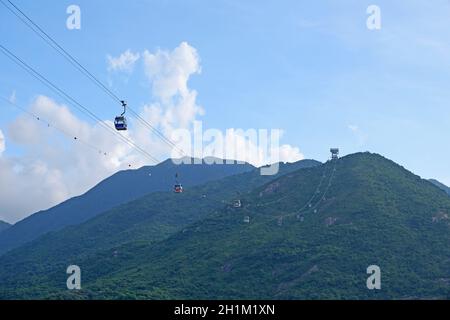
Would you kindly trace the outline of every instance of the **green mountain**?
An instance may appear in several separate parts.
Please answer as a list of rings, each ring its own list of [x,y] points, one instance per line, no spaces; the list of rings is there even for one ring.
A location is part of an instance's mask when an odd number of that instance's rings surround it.
[[[429,181],[439,188],[444,191],[449,195],[450,195],[450,187],[449,187],[442,183],[434,179],[429,179]]]
[[[240,186],[257,177],[235,176],[235,181],[227,186],[222,183],[214,196],[216,203],[225,202],[221,206],[202,209],[203,191],[194,189],[178,198],[155,198],[162,210],[157,220],[164,216],[175,216],[175,220],[197,213],[197,218],[162,235],[157,231],[153,240],[143,234],[150,232],[152,225],[157,230],[162,230],[155,221],[147,223],[148,229],[136,238],[136,229],[125,236],[131,240],[113,248],[103,247],[88,251],[97,247],[97,241],[87,241],[76,255],[69,255],[64,246],[52,248],[43,238],[0,258],[0,298],[140,299],[421,299],[450,298],[450,198],[428,181],[424,180],[391,161],[375,154],[358,153],[321,165],[290,172],[255,187],[249,192],[241,191],[242,208],[235,208],[230,201],[235,194],[233,187]],[[76,292],[67,290],[65,268],[69,264],[77,264],[82,268],[83,289]],[[367,268],[370,264],[381,267],[381,290],[368,290],[366,286]],[[105,214],[112,217],[128,208],[131,216],[136,212],[153,211],[149,203],[133,202],[133,206],[117,208]],[[71,242],[80,228],[64,229]],[[97,231],[114,226],[98,224]],[[188,206],[190,196],[197,202]],[[86,240],[83,235],[79,237],[80,244]]]
[[[75,295],[64,291],[62,296],[90,298],[208,299],[213,298],[256,299],[395,299],[450,298],[450,199],[431,184],[381,156],[365,153],[352,155],[324,165],[286,175],[259,188],[244,197],[242,210],[227,207],[152,246],[130,247],[133,254],[118,270],[87,282],[83,291]],[[368,290],[366,286],[366,268],[374,263],[382,270],[382,290]],[[249,216],[250,223],[243,222],[244,216]]]
[[[10,226],[11,228],[11,224],[5,222],[0,220],[0,232],[1,232],[9,228]]]
[[[170,159],[154,166],[146,166],[136,170],[129,170],[121,171],[104,180],[83,195],[75,197],[47,210],[35,213],[20,221],[6,231],[0,234],[0,255],[23,244],[33,240],[46,233],[59,230],[67,226],[79,224],[90,219],[103,212],[119,205],[141,197],[152,192],[172,190],[176,172],[184,185],[188,187],[219,179],[224,177],[256,169],[248,164],[211,164],[203,163],[192,165],[186,164],[176,165]]]
[[[213,181],[197,187],[185,188],[184,194],[175,194],[171,192],[156,192],[117,207],[97,216],[82,224],[65,228],[61,231],[49,233],[0,257],[0,298],[41,298],[52,294],[60,287],[61,271],[71,264],[83,265],[83,277],[99,277],[119,268],[120,264],[110,265],[110,262],[123,261],[125,265],[137,249],[150,246],[164,239],[216,211],[222,208],[233,204],[233,200],[241,197],[252,189],[285,174],[301,169],[320,165],[320,161],[304,160],[293,164],[281,164],[279,174],[275,176],[261,176],[259,169]]]

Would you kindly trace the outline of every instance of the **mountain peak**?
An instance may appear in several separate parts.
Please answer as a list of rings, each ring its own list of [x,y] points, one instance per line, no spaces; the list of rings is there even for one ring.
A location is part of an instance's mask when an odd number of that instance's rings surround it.
[[[377,154],[365,152],[349,155],[321,165],[290,172],[266,183],[241,196],[242,208],[224,207],[155,244],[138,252],[127,260],[126,266],[93,282],[89,290],[98,298],[113,298],[125,290],[143,298],[250,299],[363,299],[446,297],[448,273],[450,199],[430,183],[413,174],[396,163]],[[375,292],[366,289],[365,271],[372,263],[380,266],[384,273],[383,291]],[[105,295],[105,287],[114,291]],[[140,277],[132,277],[138,270]],[[139,288],[149,288],[144,292]]]
[[[83,224],[52,233],[1,257],[0,284],[7,298],[27,297],[38,298],[55,297],[74,298],[73,294],[59,288],[52,279],[58,277],[59,265],[77,260],[94,275],[86,284],[87,292],[80,297],[105,299],[120,298],[169,299],[336,299],[365,299],[446,297],[448,293],[448,258],[450,254],[450,198],[430,183],[380,155],[366,152],[349,155],[320,165],[301,167],[301,162],[281,167],[281,174],[275,177],[260,176],[257,170],[190,188],[178,196],[165,192],[153,194],[110,210]],[[372,263],[380,266],[384,272],[383,291],[375,292],[366,289],[366,270]],[[36,278],[46,291],[35,290]],[[32,264],[24,262],[37,254],[39,258]],[[240,199],[239,206],[233,206],[236,196]],[[28,270],[33,270],[33,278],[28,277]],[[107,263],[111,268],[102,268]],[[19,293],[16,284],[21,284]]]

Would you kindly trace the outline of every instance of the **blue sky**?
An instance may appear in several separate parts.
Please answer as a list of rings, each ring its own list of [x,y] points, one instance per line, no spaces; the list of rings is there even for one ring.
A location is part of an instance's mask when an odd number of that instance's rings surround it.
[[[450,2],[442,0],[430,1],[380,1],[345,0],[341,1],[215,1],[200,0],[179,1],[35,1],[15,0],[16,4],[35,20],[93,73],[138,109],[154,99],[144,69],[137,66],[129,75],[108,72],[107,55],[117,57],[128,49],[134,52],[172,50],[185,41],[198,52],[202,72],[189,77],[189,87],[197,92],[197,103],[206,110],[201,119],[206,127],[224,130],[228,128],[279,128],[285,131],[282,142],[297,147],[306,158],[327,160],[330,146],[339,146],[344,154],[367,150],[382,154],[425,178],[436,178],[450,185],[449,157],[450,117],[448,81],[450,77]],[[103,119],[110,119],[121,110],[102,92],[90,83],[9,12],[0,6],[1,43],[20,56],[56,83],[89,106]],[[45,95],[63,103],[59,98],[0,55],[0,95],[7,98],[16,90],[17,104],[28,106],[37,95]],[[5,136],[7,148],[2,156],[18,156],[24,150],[8,138],[9,125],[20,115],[18,111],[2,103],[0,110],[0,128]],[[366,28],[367,8],[371,3],[381,7],[382,30],[372,31]],[[81,30],[67,30],[66,25],[66,9],[71,3],[81,7]],[[85,117],[72,109],[80,119]]]

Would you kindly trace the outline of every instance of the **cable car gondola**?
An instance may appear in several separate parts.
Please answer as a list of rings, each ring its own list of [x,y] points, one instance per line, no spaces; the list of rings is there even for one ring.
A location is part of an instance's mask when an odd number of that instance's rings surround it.
[[[233,201],[233,207],[236,208],[240,208],[242,207],[242,203],[240,199],[241,198],[240,193],[239,191],[236,191],[236,197]]]
[[[116,130],[120,131],[125,130],[127,130],[127,122],[125,116],[124,117],[126,110],[126,105],[125,101],[121,101],[122,105],[124,109],[123,113],[119,116],[116,116],[115,119],[114,123]]]
[[[174,192],[177,193],[181,193],[183,192],[183,188],[181,183],[179,183],[178,178],[178,174],[177,172],[175,176],[176,180],[174,187]]]
[[[174,188],[174,192],[177,193],[181,193],[183,192],[183,188],[181,184],[175,184]]]

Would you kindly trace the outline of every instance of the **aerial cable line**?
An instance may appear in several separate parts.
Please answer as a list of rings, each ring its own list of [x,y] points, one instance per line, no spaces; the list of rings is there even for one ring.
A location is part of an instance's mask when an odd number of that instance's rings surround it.
[[[259,207],[268,205],[279,202],[293,195],[293,193],[287,193],[286,195],[280,198],[270,201],[262,203],[257,203],[256,206]],[[295,196],[295,191],[294,194]]]
[[[322,176],[315,190],[313,195],[299,211],[300,211],[305,208],[311,203],[312,203],[317,194],[319,194],[320,189],[326,176],[326,168],[328,168],[324,165],[322,173]],[[257,203],[256,206],[259,207],[268,205],[276,203],[281,201],[287,198],[296,194],[296,191],[289,193],[280,198],[269,201],[262,203]]]
[[[0,43],[0,49],[3,51],[1,52],[32,76],[38,80],[54,92],[60,96],[78,109],[82,112],[86,114],[93,119],[97,121],[104,128],[112,133],[130,146],[134,148],[153,161],[159,164],[159,160],[154,157],[149,153],[140,147],[131,140],[130,139],[119,134],[112,128],[105,124],[102,119],[97,116],[87,108],[54,84],[45,77],[30,66],[17,56],[2,45]]]
[[[47,125],[47,127],[56,129],[56,130],[70,138],[87,146],[96,151],[100,154],[107,156],[108,154],[107,152],[86,141],[85,141],[78,136],[70,133],[67,131],[59,127],[52,124],[38,115],[22,107],[8,99],[4,97],[0,97],[0,98],[23,112],[27,114],[31,117]]]
[[[93,119],[99,122],[101,126],[112,133],[130,146],[134,148],[153,161],[157,163],[160,161],[154,157],[146,151],[138,146],[131,140],[119,134],[113,129],[104,123],[102,119],[97,116],[87,108],[80,103],[58,87],[30,66],[17,56],[2,45],[0,45],[0,49],[2,49],[2,52],[15,63],[50,89],[81,111],[86,114]]]
[[[326,186],[324,191],[317,201],[314,205],[312,204],[314,199],[316,195],[320,193],[318,191],[320,187],[320,185],[316,190],[316,191],[312,197],[304,206],[297,210],[296,210],[295,214],[300,214],[307,211],[314,210],[318,207],[325,198],[332,184],[333,179],[335,175],[337,163],[338,160],[334,160],[334,165],[331,167],[329,180],[328,181],[328,185]],[[324,170],[324,174],[322,177],[320,184],[321,185],[325,177],[325,167]]]
[[[329,176],[328,184],[316,203],[313,206],[312,203],[317,194],[321,194],[318,192],[326,177],[326,167],[324,166],[323,174],[316,190],[310,200],[302,207],[291,214],[282,215],[276,219],[278,224],[278,225],[282,225],[284,218],[292,215],[292,214],[297,215],[297,219],[303,212],[314,210],[314,214],[318,211],[315,209],[318,208],[325,198],[332,184],[336,171],[337,164],[338,160],[333,160],[334,164],[331,168]],[[246,211],[250,214],[253,214],[253,212],[242,206],[242,211]]]
[[[135,111],[132,108],[128,107],[128,108],[133,116],[140,121],[142,125],[146,126],[147,128],[151,130],[162,140],[171,147],[177,150],[178,153],[182,155],[186,155],[186,153],[174,143],[172,141],[165,137],[165,135],[153,126],[142,117]]]
[[[122,100],[112,92],[103,84],[99,81],[85,68],[81,64],[77,62],[75,58],[63,48],[48,34],[41,28],[36,23],[11,1],[7,0],[21,15],[20,15],[9,6],[2,0],[0,0],[1,3],[12,13],[50,46],[55,50],[59,52],[64,58],[81,72],[87,76],[97,85],[110,95],[114,100],[120,101]]]
[[[298,213],[302,212],[304,209],[308,207],[308,209],[310,209],[314,200],[316,197],[320,192],[321,187],[326,177],[326,170],[327,168],[325,164],[324,166],[322,176],[318,185],[314,192],[314,193],[308,202],[306,202],[304,206],[297,210]]]
[[[324,192],[315,205],[308,209],[308,210],[312,210],[316,209],[325,198],[332,184],[333,179],[335,175],[337,163],[338,160],[334,160],[334,162],[335,162],[330,176],[327,187],[326,187]],[[297,212],[300,213],[301,211]]]
[[[86,68],[74,57],[67,51],[24,12],[11,1],[7,0],[9,4],[15,8],[21,15],[20,15],[10,7],[2,0],[0,0],[1,3],[18,18],[51,47],[65,58],[68,62],[89,79],[98,87],[102,90],[114,100],[122,105],[123,100],[121,99]],[[165,143],[172,148],[176,149],[180,154],[184,155],[186,153],[170,140],[159,130],[139,115],[138,113],[128,106],[127,107],[137,120],[144,126],[152,131]]]
[[[295,214],[300,214],[307,211],[314,210],[318,207],[325,198],[331,186],[336,172],[337,160],[333,160],[334,164],[329,166],[330,168],[328,175],[327,172],[327,166],[325,163],[323,166],[322,176],[311,198],[299,209],[295,210]],[[276,203],[286,198],[292,194],[287,194],[281,198],[276,200],[271,201],[260,204],[256,203],[256,207],[261,207],[270,204]],[[329,176],[328,183],[322,194],[320,191],[321,187],[327,176]],[[315,199],[319,194],[319,197],[314,205],[313,203]],[[253,213],[247,209],[243,208],[246,212]],[[283,216],[280,218],[284,218]]]

